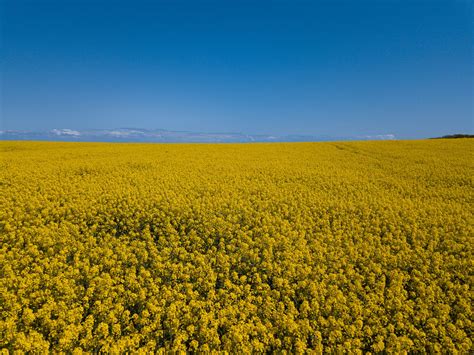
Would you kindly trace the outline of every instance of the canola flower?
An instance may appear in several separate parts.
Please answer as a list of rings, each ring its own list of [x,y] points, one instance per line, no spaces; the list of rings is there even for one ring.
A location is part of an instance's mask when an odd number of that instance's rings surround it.
[[[329,353],[473,352],[473,214],[473,139],[454,140],[275,144],[137,144],[0,142],[0,347],[5,352],[127,352],[195,351],[264,352],[273,351]]]

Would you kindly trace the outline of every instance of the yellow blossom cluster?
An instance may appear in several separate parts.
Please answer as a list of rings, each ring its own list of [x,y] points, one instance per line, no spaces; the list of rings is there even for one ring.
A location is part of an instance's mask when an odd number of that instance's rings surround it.
[[[309,351],[334,353],[473,352],[473,172],[473,139],[419,141],[244,144],[141,144],[0,142],[0,348],[9,351],[78,353],[82,352],[227,351],[242,353],[285,350],[294,354]]]

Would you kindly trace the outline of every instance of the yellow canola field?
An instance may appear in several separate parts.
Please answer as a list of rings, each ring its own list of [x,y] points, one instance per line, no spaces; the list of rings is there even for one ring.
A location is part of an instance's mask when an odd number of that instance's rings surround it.
[[[0,346],[4,351],[105,352],[179,350],[212,352],[216,350],[242,353],[284,350],[294,353],[307,352],[424,352],[473,353],[473,330],[473,139],[451,140],[269,144],[141,144],[0,142]]]

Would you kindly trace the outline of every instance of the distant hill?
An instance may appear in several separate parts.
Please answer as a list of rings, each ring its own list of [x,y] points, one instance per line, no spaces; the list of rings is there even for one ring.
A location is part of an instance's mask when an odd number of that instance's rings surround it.
[[[214,133],[179,131],[172,131],[160,129],[123,128],[111,129],[79,130],[61,128],[63,129],[56,129],[39,131],[27,130],[0,130],[0,140],[26,140],[49,141],[96,142],[145,142],[168,143],[237,143],[264,142],[306,142],[329,141],[364,140],[391,140],[396,138],[393,134],[384,134],[360,136],[341,136],[287,135],[282,136],[268,135],[251,135],[240,133]]]

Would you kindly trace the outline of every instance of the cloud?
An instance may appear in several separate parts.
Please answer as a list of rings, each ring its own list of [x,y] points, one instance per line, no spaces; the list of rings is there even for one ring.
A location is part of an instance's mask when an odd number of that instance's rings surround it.
[[[147,135],[146,132],[141,131],[139,130],[123,129],[119,129],[117,130],[105,131],[104,134],[116,137],[128,137],[141,136],[145,136]]]
[[[131,133],[130,132],[116,131],[108,131],[107,134],[112,136],[119,137],[125,137],[130,136]]]
[[[53,129],[51,132],[56,135],[60,136],[64,135],[65,136],[79,136],[82,134],[78,131],[77,131],[69,129]]]
[[[396,139],[396,136],[393,134],[381,134],[377,135],[372,135],[358,136],[357,138],[365,139],[370,140],[392,140]]]

